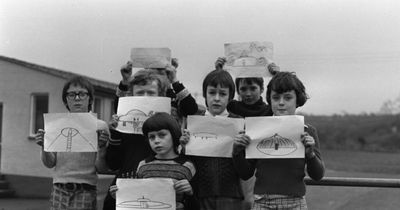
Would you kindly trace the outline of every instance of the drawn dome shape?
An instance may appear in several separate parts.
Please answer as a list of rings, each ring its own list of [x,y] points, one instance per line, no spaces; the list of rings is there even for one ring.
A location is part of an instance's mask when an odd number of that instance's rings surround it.
[[[72,137],[76,136],[79,132],[77,129],[69,127],[65,127],[67,128],[63,128],[61,131],[61,134],[65,137]]]
[[[139,198],[135,201],[125,201],[118,204],[116,205],[119,207],[137,209],[166,209],[171,207],[173,205],[158,201],[153,201],[143,196],[142,198]]]
[[[80,133],[78,129],[70,127],[66,127],[62,129],[61,128],[60,134],[54,139],[51,142],[47,147],[47,150],[55,148],[59,149],[64,148],[66,152],[71,152],[73,147],[73,143],[71,142],[75,142],[74,145],[77,144],[82,146],[82,145],[90,147],[93,151],[97,150],[97,146],[94,145]],[[74,146],[75,149],[79,147]]]
[[[268,155],[275,156],[282,156],[287,155],[297,150],[297,146],[294,142],[293,140],[285,138],[281,136],[276,133],[276,134],[270,137],[266,138],[259,142],[256,148],[261,152]]]
[[[208,139],[217,139],[217,135],[213,133],[201,132],[196,132],[198,133],[193,133],[193,135],[195,138]]]
[[[249,66],[256,66],[258,64],[257,59],[258,58],[252,57],[240,57],[234,61],[233,64],[234,67]]]
[[[140,122],[143,122],[147,117],[153,113],[153,111],[150,111],[148,115],[144,112],[138,109],[133,109],[129,111],[124,115],[120,116],[119,121],[123,123],[123,126],[127,126],[126,124],[128,123],[133,124],[134,127],[140,127]]]

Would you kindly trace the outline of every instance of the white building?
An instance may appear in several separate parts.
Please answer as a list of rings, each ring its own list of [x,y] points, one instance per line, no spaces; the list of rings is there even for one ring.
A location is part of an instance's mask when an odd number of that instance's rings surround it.
[[[66,112],[61,96],[64,83],[70,78],[77,75],[77,74],[43,66],[7,57],[0,56],[0,145],[1,149],[0,164],[0,173],[4,174],[12,189],[20,196],[30,196],[39,197],[47,195],[51,186],[51,170],[44,167],[40,159],[40,148],[35,142],[33,136],[36,132],[38,128],[43,128],[43,113],[49,113]],[[113,112],[113,105],[115,94],[116,84],[87,77],[94,86],[95,92],[95,97],[92,111],[98,114],[99,118],[108,122]],[[32,186],[32,182],[37,183]]]

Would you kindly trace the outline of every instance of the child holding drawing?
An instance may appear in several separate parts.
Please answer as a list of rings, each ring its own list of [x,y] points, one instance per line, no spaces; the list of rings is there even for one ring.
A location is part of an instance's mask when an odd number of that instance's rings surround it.
[[[301,137],[303,143],[305,147],[305,159],[261,159],[249,160],[245,159],[245,149],[249,144],[251,140],[249,136],[242,134],[235,137],[233,148],[233,158],[235,166],[239,172],[242,179],[247,179],[253,176],[256,169],[256,183],[254,189],[254,203],[252,209],[307,209],[305,197],[305,185],[303,180],[305,175],[305,169],[310,177],[315,180],[321,180],[324,174],[324,167],[319,148],[319,141],[316,129],[310,125],[305,125],[304,132]],[[266,99],[271,106],[274,116],[294,115],[297,107],[303,106],[308,98],[303,84],[294,73],[288,72],[278,72],[270,81],[267,87]]]
[[[169,65],[164,68],[150,69],[145,70],[150,71],[159,75],[163,82],[165,82],[166,88],[165,96],[170,97],[171,101],[172,108],[171,113],[181,122],[183,117],[196,113],[198,108],[197,104],[195,100],[191,95],[189,91],[185,87],[178,79],[176,70],[178,66],[178,60],[175,58],[171,58],[171,65]],[[128,61],[127,63],[121,67],[121,73],[122,79],[119,84],[116,95],[119,97],[128,96],[132,96],[132,85],[129,85],[134,77],[132,77],[132,62]],[[118,99],[115,102],[116,106],[118,103]]]
[[[193,209],[193,206],[188,206],[188,202],[184,200],[190,200],[193,195],[193,190],[189,182],[196,173],[193,163],[184,156],[178,153],[179,140],[181,136],[181,131],[178,122],[169,114],[160,112],[153,115],[145,121],[142,128],[143,134],[146,138],[154,154],[141,161],[137,167],[136,178],[170,178],[174,180],[174,185],[176,193],[176,210]],[[117,188],[115,185],[110,187],[112,195],[116,193]]]
[[[215,209],[216,210],[223,210],[242,209],[243,201],[243,195],[240,183],[239,171],[236,170],[234,166],[231,158],[209,157],[202,157],[192,156],[191,158],[196,166],[197,172],[196,178],[194,182],[194,190],[200,204],[200,209],[205,210]],[[239,117],[227,112],[226,107],[229,101],[233,99],[235,92],[235,88],[233,80],[231,76],[227,71],[221,70],[214,70],[207,75],[203,81],[203,96],[205,100],[207,108],[205,115],[207,116],[222,117]],[[180,143],[185,146],[190,139],[190,135],[186,129]]]
[[[229,102],[227,106],[227,110],[231,113],[239,115],[242,117],[270,116],[273,114],[270,105],[266,104],[263,100],[261,95],[264,90],[264,78],[260,77],[241,77],[235,79],[235,84],[236,90],[239,96],[239,100],[234,99]],[[250,209],[252,205],[253,199],[253,189],[255,178],[254,176],[247,181],[241,181],[242,188],[245,198],[245,209]],[[226,58],[220,56],[215,63],[216,69],[223,69],[223,67],[226,62]],[[274,63],[270,63],[267,67],[271,75],[273,75],[279,72],[279,67]]]
[[[97,200],[97,193],[96,188],[98,176],[95,170],[104,170],[105,164],[104,158],[105,146],[109,137],[108,125],[103,121],[97,120],[98,144],[98,152],[48,152],[44,151],[44,144],[43,140],[45,131],[40,129],[35,136],[37,144],[42,145],[41,157],[43,164],[49,168],[54,168],[53,183],[53,188],[51,198],[51,209],[89,209],[96,210]],[[90,112],[94,98],[92,86],[88,80],[82,77],[74,77],[67,82],[64,86],[62,94],[63,102],[70,113],[79,113]]]
[[[132,134],[122,133],[116,130],[116,119],[113,119],[113,123],[110,123],[111,137],[110,142],[107,148],[106,159],[109,166],[112,170],[119,170],[114,180],[111,185],[114,185],[116,178],[125,178],[134,177],[139,162],[147,157],[151,154],[151,149],[144,136],[140,134]],[[131,93],[128,95],[139,96],[166,96],[166,83],[160,75],[154,71],[151,71],[143,69],[136,72],[129,82]],[[115,199],[108,193],[104,201],[103,210],[108,210],[115,209]],[[188,103],[197,108],[197,105],[194,99],[190,95],[186,95],[187,96],[181,100],[181,106]],[[187,108],[182,107],[183,111]],[[124,94],[119,96],[125,96]]]

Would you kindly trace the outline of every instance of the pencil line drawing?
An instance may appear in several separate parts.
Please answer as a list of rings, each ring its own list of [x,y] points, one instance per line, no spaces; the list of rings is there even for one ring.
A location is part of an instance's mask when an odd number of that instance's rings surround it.
[[[193,135],[195,139],[207,140],[211,139],[209,140],[216,140],[218,139],[218,135],[217,135],[213,133],[201,132],[196,132],[198,133],[193,133]]]
[[[92,144],[92,142],[87,139],[80,133],[78,129],[70,127],[66,127],[61,130],[59,135],[51,142],[47,148],[47,150],[50,150],[54,144],[55,147],[57,145],[54,143],[64,140],[66,140],[66,146],[65,151],[67,152],[72,152],[73,140],[75,141],[82,140],[88,144],[93,150],[94,152],[97,148]]]
[[[247,47],[246,44],[242,44],[240,48],[237,45],[233,44],[227,46],[230,46],[229,51],[226,57],[227,57],[227,65],[230,66],[234,67],[238,67],[249,66],[247,67],[256,66],[266,66],[268,62],[267,63],[267,59],[264,55],[269,53],[268,50],[269,50],[267,46],[259,45],[259,44],[255,42],[251,42]]]
[[[283,137],[276,133],[272,136],[264,139],[257,144],[257,150],[261,152],[262,153],[273,156],[284,156],[289,154],[297,150],[297,146],[293,140],[286,138]]]
[[[122,122],[118,124],[124,128],[132,128],[134,133],[140,133],[142,132],[142,128],[144,121],[155,113],[154,111],[151,111],[148,113],[147,114],[141,110],[137,109],[134,109],[130,110],[125,114],[119,117],[118,121],[120,122]]]
[[[117,203],[117,207],[120,207],[134,209],[167,209],[172,207],[172,205],[170,204],[159,201],[154,201],[144,197],[143,195],[142,198],[138,198],[137,200],[133,201],[125,201],[118,204]]]

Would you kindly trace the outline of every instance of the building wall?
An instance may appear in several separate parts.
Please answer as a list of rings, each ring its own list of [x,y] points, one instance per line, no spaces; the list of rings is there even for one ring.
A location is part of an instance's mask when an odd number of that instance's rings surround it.
[[[49,97],[49,112],[65,112],[65,107],[62,102],[61,97],[61,92],[65,79],[57,77],[21,66],[6,62],[0,61],[0,100],[3,104],[3,117],[1,167],[1,172],[6,174],[9,173],[19,175],[26,175],[46,177],[51,176],[51,171],[42,165],[40,158],[40,147],[32,140],[27,137],[34,135],[30,132],[31,109],[31,99],[32,93],[48,93]]]
[[[40,153],[41,147],[37,145],[33,139],[33,133],[31,133],[31,99],[32,93],[47,93],[49,97],[48,113],[67,112],[62,100],[61,96],[63,84],[67,81],[63,78],[35,70],[9,62],[0,60],[0,101],[3,105],[2,131],[1,142],[0,172],[5,175],[11,186],[16,192],[17,196],[28,197],[41,197],[50,195],[52,170],[45,167],[42,163],[40,157]],[[113,95],[101,95],[101,99],[103,114],[102,118],[109,121],[111,114]]]

